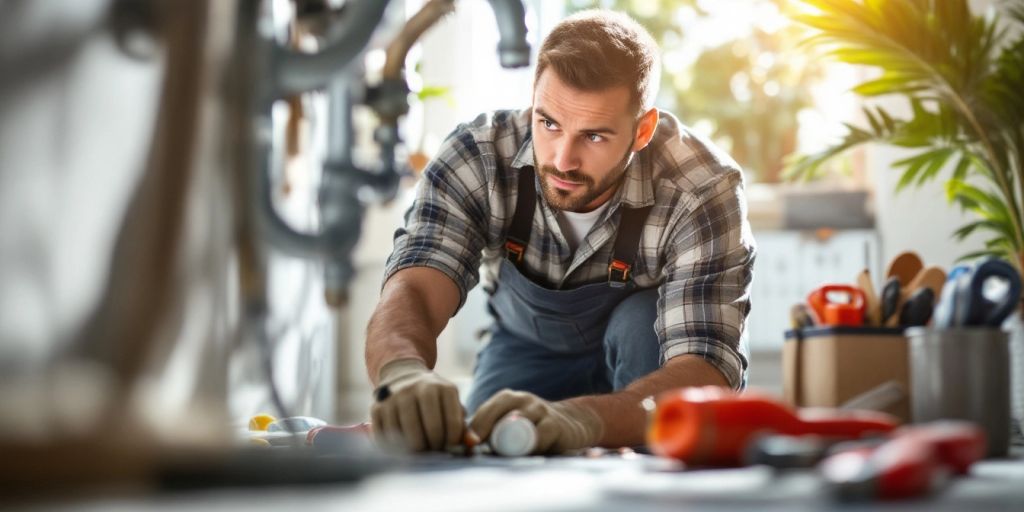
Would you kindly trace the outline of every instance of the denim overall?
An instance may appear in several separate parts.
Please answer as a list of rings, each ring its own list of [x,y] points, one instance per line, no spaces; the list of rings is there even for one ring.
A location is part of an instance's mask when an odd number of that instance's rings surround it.
[[[657,314],[657,288],[639,290],[629,275],[639,247],[639,238],[650,208],[620,208],[620,220],[607,281],[568,290],[551,290],[534,283],[519,268],[530,234],[537,196],[534,171],[528,167],[520,170],[517,204],[506,245],[507,257],[502,260],[496,287],[490,299],[489,308],[495,317],[491,340],[479,352],[467,408],[470,414],[495,393],[505,388],[530,392],[551,401],[583,395],[618,390],[659,367],[660,347],[654,327]]]

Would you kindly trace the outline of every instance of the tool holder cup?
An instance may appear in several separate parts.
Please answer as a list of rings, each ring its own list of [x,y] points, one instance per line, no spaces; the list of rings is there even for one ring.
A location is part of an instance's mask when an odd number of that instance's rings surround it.
[[[906,330],[910,350],[911,416],[913,422],[920,423],[943,419],[960,419],[974,422],[983,428],[988,438],[987,457],[1007,456],[1010,442],[1011,422],[1009,335],[996,327],[969,326],[945,329],[935,329],[919,327]]]

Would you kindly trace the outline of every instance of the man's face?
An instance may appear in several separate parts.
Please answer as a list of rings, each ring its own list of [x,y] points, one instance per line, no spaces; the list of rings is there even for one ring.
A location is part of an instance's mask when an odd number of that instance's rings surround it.
[[[544,70],[534,89],[532,124],[535,163],[545,199],[555,209],[577,212],[588,212],[604,204],[616,192],[637,144],[635,110],[630,104],[630,91],[624,86],[598,91],[581,91],[566,84],[552,70]]]

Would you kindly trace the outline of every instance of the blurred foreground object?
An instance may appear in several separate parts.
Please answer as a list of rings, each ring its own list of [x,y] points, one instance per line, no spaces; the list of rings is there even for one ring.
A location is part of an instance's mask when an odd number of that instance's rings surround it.
[[[311,454],[239,450],[229,416],[228,367],[232,352],[254,346],[278,416],[290,417],[273,381],[274,346],[308,306],[276,318],[270,279],[273,250],[324,261],[321,285],[329,302],[341,305],[352,276],[351,261],[366,204],[392,196],[401,171],[395,152],[408,89],[401,75],[406,53],[424,31],[452,7],[453,0],[431,0],[388,46],[389,73],[380,84],[368,84],[360,58],[386,19],[387,0],[277,2],[256,0],[113,0],[82,3],[69,0],[61,4],[17,1],[0,3],[0,188],[6,206],[0,240],[0,272],[20,279],[1,291],[0,354],[0,490],[43,495],[53,488],[129,483],[147,485],[206,485],[348,480],[376,469],[378,461],[361,453],[311,462]],[[285,144],[282,123],[270,114],[275,102],[320,89],[328,90],[327,129],[330,137],[312,213],[315,233],[296,230],[277,212],[272,180]],[[104,109],[69,112],[115,88],[118,75],[81,64],[99,53],[117,65],[149,65],[154,75],[153,115],[132,119],[133,132],[118,129],[117,97]],[[525,66],[529,56],[521,1],[491,1],[502,37],[498,56],[507,65]],[[350,107],[359,98],[378,113],[378,165],[357,167],[347,159],[355,142]],[[80,263],[77,252],[101,252],[104,240],[76,239],[58,221],[108,210],[116,231],[98,269]],[[97,295],[82,301],[83,316],[53,326],[65,279],[96,280]],[[288,25],[301,15],[309,27],[322,27],[317,51],[303,52],[286,45]],[[84,188],[96,197],[89,203],[62,202],[62,192]],[[120,157],[141,145],[139,162],[126,163]],[[116,202],[108,189],[124,187],[124,208]],[[70,263],[68,272],[47,267],[56,258]],[[134,175],[110,173],[115,163],[139,172]],[[67,237],[76,243],[54,244],[46,237]],[[133,112],[150,113],[143,100]]]
[[[896,419],[886,414],[863,411],[845,411],[826,409],[808,409],[797,411],[776,400],[753,393],[738,394],[718,387],[700,387],[666,392],[657,398],[647,434],[647,445],[655,454],[680,460],[690,465],[734,466],[742,464],[745,450],[758,435],[773,433],[801,436],[810,435],[837,440],[856,439],[888,432],[897,427]]]

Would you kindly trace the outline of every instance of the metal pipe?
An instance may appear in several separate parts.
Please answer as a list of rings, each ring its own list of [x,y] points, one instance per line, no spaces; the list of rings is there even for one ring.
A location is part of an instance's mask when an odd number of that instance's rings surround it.
[[[351,0],[346,8],[350,12],[344,13],[336,28],[332,27],[330,32],[339,34],[339,38],[329,43],[327,47],[314,54],[301,53],[285,47],[274,46],[272,51],[274,87],[271,94],[277,98],[300,92],[323,88],[364,49],[382,18],[390,0]]]
[[[262,166],[257,193],[261,211],[261,231],[271,244],[293,255],[325,260],[325,292],[329,305],[341,304],[352,275],[351,254],[360,235],[365,203],[372,197],[393,197],[400,175],[394,150],[399,142],[397,119],[407,111],[407,89],[402,72],[408,51],[428,28],[453,9],[454,0],[430,0],[410,19],[387,49],[382,83],[371,91],[368,103],[378,114],[382,124],[375,133],[375,139],[380,146],[382,166],[376,169],[360,169],[352,163],[351,148],[354,135],[351,123],[352,79],[342,71],[364,47],[382,15],[387,2],[363,0],[354,4],[337,27],[344,35],[321,52],[311,55],[288,52],[275,45],[277,67],[274,71],[276,84],[270,96],[327,86],[330,95],[329,144],[319,196],[322,230],[318,235],[297,232],[283,220],[274,208],[270,174],[270,149],[263,151]],[[530,49],[526,41],[525,12],[521,0],[490,0],[501,35],[498,51],[502,67],[520,67],[528,64]],[[265,113],[262,121],[269,124],[269,115]],[[262,147],[269,148],[270,140],[265,140]]]
[[[525,9],[521,0],[489,0],[489,3],[494,11],[500,35],[498,50],[500,64],[506,68],[528,67],[530,60],[530,46],[526,40]]]
[[[328,241],[320,235],[300,232],[291,227],[277,212],[273,200],[273,188],[270,176],[270,159],[269,150],[261,151],[260,158],[261,162],[259,176],[255,182],[256,202],[259,206],[259,230],[270,245],[292,256],[307,258],[322,259],[330,257],[331,253]]]
[[[382,75],[385,80],[392,79],[401,79],[406,57],[410,48],[415,44],[422,34],[444,16],[454,11],[454,0],[429,0],[416,14],[409,19],[400,32],[388,46],[386,52],[386,60]]]
[[[327,163],[337,165],[350,165],[352,161],[351,153],[355,135],[352,123],[352,84],[353,78],[346,73],[335,76],[326,89],[328,95],[327,132],[326,151],[325,158]]]

